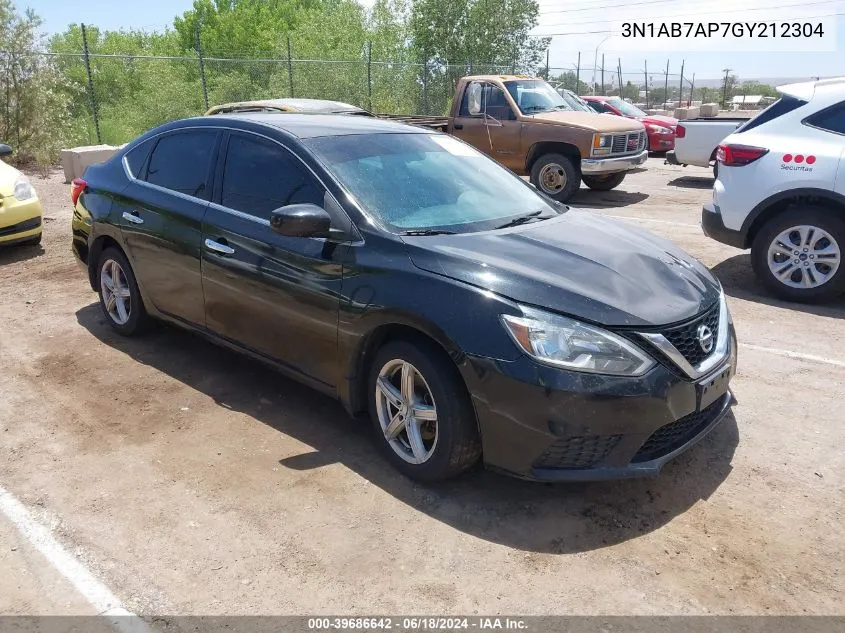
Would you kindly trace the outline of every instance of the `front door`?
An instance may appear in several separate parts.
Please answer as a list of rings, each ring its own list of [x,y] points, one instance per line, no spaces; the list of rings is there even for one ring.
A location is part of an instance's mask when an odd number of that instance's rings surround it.
[[[214,165],[220,134],[217,130],[192,128],[163,135],[154,142],[150,156],[138,155],[138,164],[129,159],[130,170],[137,170],[126,189],[115,203],[126,250],[145,297],[158,311],[195,325],[204,325],[204,306],[200,258],[202,238],[202,222],[210,198]],[[147,148],[137,147],[139,154]]]
[[[286,148],[274,141],[247,132],[231,132],[224,141],[226,148],[213,199],[203,223],[203,243],[202,266],[207,326],[209,330],[329,386],[336,385],[338,312],[343,270],[333,243],[323,239],[280,236],[271,229],[269,220],[272,210],[294,203],[311,203],[326,207],[326,191],[304,164]]]
[[[482,100],[485,83],[480,81],[473,81],[468,84],[464,91],[458,113],[453,122],[454,135],[492,157],[492,148],[484,115]]]
[[[521,134],[522,124],[517,118],[507,96],[502,89],[494,84],[487,83],[484,87],[483,107],[486,114],[484,119],[488,130],[491,149],[490,155],[499,162],[513,171],[520,172],[524,169],[524,159],[521,153]]]

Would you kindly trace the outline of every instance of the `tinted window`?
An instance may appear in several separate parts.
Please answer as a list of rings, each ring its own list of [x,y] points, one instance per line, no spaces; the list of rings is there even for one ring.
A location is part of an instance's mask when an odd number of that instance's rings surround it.
[[[737,128],[736,133],[744,132],[752,129],[786,114],[806,104],[808,102],[789,96],[785,96],[780,99],[744,124]]]
[[[149,154],[150,149],[153,144],[153,139],[149,139],[130,150],[125,156],[130,172],[136,178],[140,176],[145,162]]]
[[[192,131],[171,134],[161,137],[152,153],[146,177],[147,182],[192,196],[204,199],[210,199],[207,183],[212,158],[214,154],[217,133],[210,131]]]
[[[831,108],[829,108],[808,118],[806,122],[811,125],[825,130],[840,134],[845,134],[845,103],[841,103]]]
[[[599,113],[612,113],[612,110],[604,104],[600,102],[591,101],[587,104],[595,111]]]
[[[272,211],[286,205],[300,203],[323,205],[324,191],[296,158],[275,143],[242,135],[232,135],[229,140],[222,185],[221,202],[223,206],[265,219],[269,219]]]

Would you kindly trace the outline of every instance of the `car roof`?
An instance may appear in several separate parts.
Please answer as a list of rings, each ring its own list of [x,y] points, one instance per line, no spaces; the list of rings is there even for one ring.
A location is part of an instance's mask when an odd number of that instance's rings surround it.
[[[375,117],[341,116],[326,114],[277,113],[267,112],[245,112],[243,113],[228,113],[215,115],[207,120],[219,122],[227,119],[253,122],[277,128],[300,139],[331,136],[390,133],[423,134],[435,134],[435,131]]]
[[[837,88],[845,87],[845,77],[838,77],[834,78],[830,78],[813,81],[789,84],[777,87],[777,90],[780,94],[797,98],[806,101],[812,100],[817,88],[826,88],[830,87]]]
[[[363,109],[347,103],[329,100],[301,98],[278,98],[276,99],[268,99],[227,103],[214,106],[207,111],[206,115],[226,112],[238,109],[244,110],[252,108],[256,110],[265,109],[286,112],[312,112],[335,113],[348,112],[365,113]]]

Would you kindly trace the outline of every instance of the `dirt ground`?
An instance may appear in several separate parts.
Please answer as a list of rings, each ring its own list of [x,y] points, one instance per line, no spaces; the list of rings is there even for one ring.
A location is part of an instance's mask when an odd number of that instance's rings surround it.
[[[481,470],[439,487],[423,487],[403,478],[377,455],[365,426],[352,421],[336,403],[265,368],[192,335],[162,325],[138,340],[113,335],[70,251],[70,192],[57,171],[47,179],[32,176],[45,209],[44,247],[0,251],[0,487],[11,494],[133,612],[144,614],[844,614],[845,508],[845,300],[821,307],[785,304],[766,296],[752,275],[747,254],[704,238],[698,225],[701,205],[709,199],[712,180],[707,169],[670,167],[652,157],[645,172],[630,175],[617,192],[581,191],[574,204],[642,226],[673,240],[711,267],[725,285],[740,341],[739,373],[733,383],[738,405],[706,441],[668,465],[657,479],[591,484],[546,485],[523,482]],[[92,609],[4,517],[0,514],[0,613],[90,613]]]

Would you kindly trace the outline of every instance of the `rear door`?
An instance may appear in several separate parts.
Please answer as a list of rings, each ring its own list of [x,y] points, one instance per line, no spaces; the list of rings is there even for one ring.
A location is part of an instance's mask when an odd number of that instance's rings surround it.
[[[203,223],[203,244],[202,266],[207,328],[219,335],[275,360],[325,385],[335,386],[337,366],[337,321],[343,269],[334,244],[324,239],[281,236],[270,228],[271,211],[288,204],[311,203],[324,207],[331,214],[343,213],[313,174],[297,156],[277,142],[252,133],[231,131],[224,139],[225,149],[217,174],[214,198]]]
[[[828,141],[827,147],[831,153],[830,160],[835,165],[834,190],[838,193],[845,195],[845,101],[825,109],[807,118],[805,123],[822,132],[827,132],[824,139]],[[814,162],[818,162],[818,156]]]
[[[202,239],[202,222],[211,194],[214,163],[221,134],[217,130],[208,128],[190,128],[168,132],[149,142],[152,146],[126,158],[132,176],[128,187],[116,202],[124,243],[134,271],[145,297],[160,312],[198,326],[204,325],[204,305],[200,259]]]

